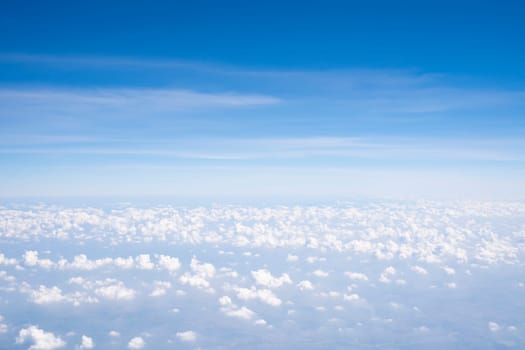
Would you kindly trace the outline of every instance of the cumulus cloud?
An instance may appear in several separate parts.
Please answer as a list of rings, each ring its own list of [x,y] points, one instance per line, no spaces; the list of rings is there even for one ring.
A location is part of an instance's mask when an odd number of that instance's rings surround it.
[[[135,262],[136,260],[136,265],[138,269],[146,270],[150,270],[154,268],[154,264],[151,262],[149,254],[140,254],[140,255],[136,257]]]
[[[271,288],[275,288],[280,287],[284,284],[291,284],[292,282],[288,274],[284,273],[279,277],[272,276],[271,272],[264,269],[260,269],[255,271],[251,271],[251,275],[255,280],[257,284],[267,287]]]
[[[368,277],[363,273],[353,272],[345,272],[345,276],[353,280],[366,281],[368,281]]]
[[[180,340],[184,342],[192,342],[196,341],[197,337],[197,334],[193,331],[185,331],[183,332],[178,332],[176,333],[176,337]]]
[[[121,300],[125,301],[134,299],[136,295],[135,290],[126,287],[123,282],[115,280],[108,280],[102,281],[98,284],[102,284],[104,285],[94,290],[96,295],[109,300],[114,300],[116,301]]]
[[[269,305],[274,306],[279,306],[282,302],[271,290],[267,289],[258,289],[254,287],[250,288],[241,288],[237,287],[233,289],[237,292],[237,297],[242,300],[258,300]]]
[[[288,253],[287,260],[289,262],[294,262],[298,261],[299,257],[297,255],[289,254]]]
[[[314,275],[318,277],[324,278],[329,276],[329,273],[320,269],[318,269],[314,271],[313,274]]]
[[[501,328],[499,324],[495,322],[491,321],[488,323],[488,327],[491,332],[498,332]]]
[[[179,278],[179,281],[184,284],[197,288],[205,290],[204,291],[213,293],[214,289],[210,285],[208,279],[215,276],[216,269],[212,264],[208,263],[203,263],[199,262],[196,258],[192,258],[190,265],[193,274],[189,273],[186,273]]]
[[[142,337],[133,337],[128,343],[128,348],[133,350],[137,349],[141,349],[145,346],[145,342]]]
[[[231,317],[238,318],[246,320],[249,320],[253,318],[255,314],[253,311],[248,308],[243,306],[244,307],[242,307],[238,309],[223,309],[223,313],[224,312],[226,316]]]
[[[427,270],[422,267],[418,266],[413,266],[412,265],[411,270],[417,273],[418,274],[422,275],[426,275],[428,274]]]
[[[95,344],[92,338],[85,335],[82,335],[80,349],[93,349],[95,345]]]
[[[171,288],[171,283],[168,281],[154,281],[154,289],[150,294],[150,296],[155,297],[157,297],[165,295],[167,291],[167,289]]]
[[[54,286],[50,288],[46,287],[47,286],[40,285],[38,290],[32,290],[30,293],[30,297],[31,301],[37,304],[43,304],[60,302],[65,300],[65,296],[62,295],[62,291],[59,287]]]
[[[297,285],[298,288],[303,291],[304,290],[313,290],[314,288],[313,284],[308,280],[301,280]]]
[[[171,272],[175,272],[178,271],[181,266],[179,259],[177,258],[165,255],[160,255],[158,259],[158,264],[160,268],[165,269]]]
[[[16,344],[22,344],[28,341],[33,343],[29,348],[29,350],[50,350],[62,348],[67,344],[59,337],[50,332],[47,332],[34,325],[29,326],[29,327],[21,329],[16,340]]]
[[[379,281],[383,283],[390,283],[391,281],[392,275],[393,277],[396,273],[396,269],[394,267],[390,266],[389,266],[382,272],[380,276]]]

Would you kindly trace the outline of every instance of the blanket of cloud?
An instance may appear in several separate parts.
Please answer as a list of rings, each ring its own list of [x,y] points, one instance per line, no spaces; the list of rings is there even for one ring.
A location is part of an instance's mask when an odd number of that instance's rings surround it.
[[[294,206],[268,206],[224,205],[183,207],[118,204],[102,207],[6,204],[0,207],[0,349],[165,349],[182,348],[225,349],[255,348],[351,349],[500,349],[525,347],[525,267],[525,202],[485,202],[373,201]]]

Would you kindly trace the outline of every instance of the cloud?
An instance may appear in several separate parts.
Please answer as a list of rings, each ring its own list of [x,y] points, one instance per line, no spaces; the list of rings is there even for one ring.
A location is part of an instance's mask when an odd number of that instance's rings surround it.
[[[235,290],[239,299],[244,300],[258,300],[269,305],[273,306],[277,306],[281,305],[282,301],[269,289],[258,289],[254,287],[248,288],[234,287],[233,289]]]
[[[498,332],[501,328],[498,323],[492,321],[488,323],[488,327],[491,332]]]
[[[154,281],[154,289],[150,294],[150,296],[155,297],[159,297],[165,295],[167,291],[167,289],[171,288],[171,283],[168,281]]]
[[[318,269],[313,272],[313,275],[317,276],[315,277],[325,278],[329,276],[329,273],[320,269]]]
[[[276,288],[280,287],[285,284],[291,284],[292,282],[288,274],[284,273],[279,277],[272,276],[271,272],[264,269],[260,269],[255,271],[251,271],[251,275],[255,280],[257,284],[267,287],[272,288]]]
[[[183,284],[189,285],[197,288],[202,289],[207,292],[213,293],[215,291],[210,286],[208,279],[215,276],[216,269],[212,264],[208,263],[202,263],[198,261],[195,257],[193,257],[190,264],[190,268],[194,274],[186,273],[179,278],[179,281]]]
[[[412,265],[411,270],[421,275],[426,275],[428,274],[427,270],[422,267],[418,266],[413,266]]]
[[[184,342],[192,342],[196,341],[197,337],[197,335],[195,332],[191,331],[185,331],[183,332],[177,332],[176,335],[177,338]]]
[[[280,98],[264,95],[236,93],[231,92],[215,93],[208,93],[182,89],[126,88],[101,88],[97,89],[81,88],[62,89],[51,87],[43,89],[12,89],[0,88],[0,103],[3,107],[1,111],[3,115],[17,116],[25,119],[37,116],[43,119],[50,118],[54,115],[65,115],[76,118],[90,117],[96,119],[103,116],[115,119],[129,119],[139,116],[146,116],[152,113],[173,113],[191,110],[201,110],[221,108],[234,108],[275,104],[280,102]]]
[[[219,298],[219,304],[223,306],[225,306],[232,305],[232,301],[230,297],[226,296],[223,296]]]
[[[128,348],[131,349],[135,350],[136,349],[141,349],[145,346],[145,342],[142,337],[133,337],[128,343]]]
[[[245,320],[249,320],[253,318],[255,314],[253,311],[248,308],[243,306],[244,307],[242,307],[238,309],[224,309],[223,312],[224,312],[226,316],[230,317],[239,318]]]
[[[151,262],[149,254],[141,254],[135,258],[136,262],[136,265],[138,269],[146,270],[150,270],[154,268],[154,264]]]
[[[82,341],[80,347],[80,349],[93,349],[95,345],[95,344],[92,338],[85,335],[82,335]]]
[[[60,337],[55,336],[52,332],[47,332],[34,325],[29,326],[29,327],[21,329],[17,338],[16,339],[16,344],[22,344],[28,341],[34,342],[29,348],[29,350],[49,350],[58,349],[63,347],[67,344]]]
[[[308,290],[313,290],[314,288],[313,284],[308,280],[301,280],[297,285],[297,286],[301,291]]]
[[[158,259],[158,263],[159,267],[167,270],[173,273],[174,272],[178,271],[181,265],[179,259],[177,258],[165,255],[160,255]]]
[[[37,304],[44,304],[60,302],[66,299],[62,293],[61,289],[55,286],[50,288],[42,285],[41,284],[38,290],[32,290],[30,293],[30,297],[31,301]]]
[[[364,281],[368,281],[368,277],[364,273],[352,272],[349,271],[344,273],[347,277],[353,280]]]
[[[120,301],[121,300],[126,301],[134,299],[137,293],[132,289],[126,287],[123,282],[113,280],[103,281],[103,286],[95,289],[95,294],[103,298],[110,300]]]
[[[391,279],[390,278],[396,274],[396,270],[394,267],[390,266],[386,268],[385,269],[381,274],[379,280],[380,282],[385,283],[390,283],[391,281]]]

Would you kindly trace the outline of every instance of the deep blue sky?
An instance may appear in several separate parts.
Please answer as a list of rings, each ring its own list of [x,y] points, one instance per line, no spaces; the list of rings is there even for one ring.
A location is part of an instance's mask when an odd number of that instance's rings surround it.
[[[438,196],[523,198],[525,108],[525,7],[521,2],[427,1],[230,2],[94,1],[11,1],[0,4],[0,164],[4,169],[0,191],[2,196],[101,194],[239,195],[386,196]]]

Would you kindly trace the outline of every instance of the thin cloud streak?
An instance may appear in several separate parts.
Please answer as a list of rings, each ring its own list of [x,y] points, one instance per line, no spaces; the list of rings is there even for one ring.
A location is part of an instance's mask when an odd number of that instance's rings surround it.
[[[5,147],[0,150],[0,154],[59,155],[108,155],[151,156],[187,159],[237,161],[323,158],[342,159],[397,160],[428,160],[455,161],[459,160],[482,161],[500,161],[521,162],[525,160],[525,143],[521,140],[455,140],[404,138],[368,138],[308,137],[302,138],[215,139],[189,139],[178,142],[149,142],[139,141],[119,143],[110,147],[103,143],[90,144],[89,147],[77,147],[74,142],[65,147]]]

